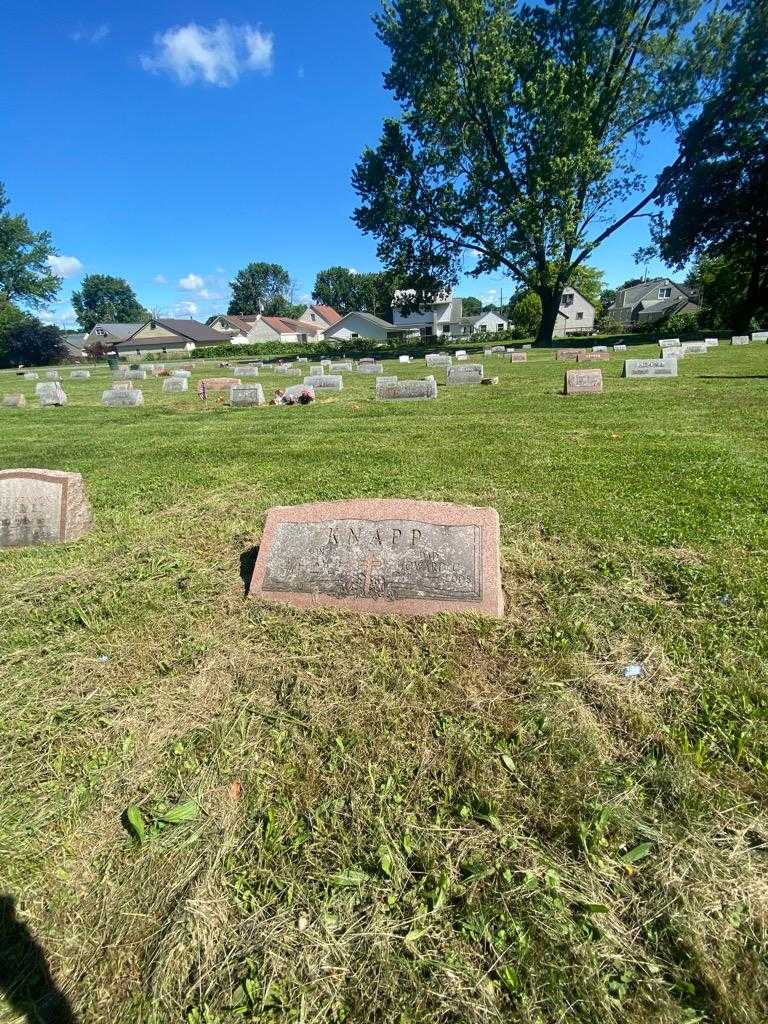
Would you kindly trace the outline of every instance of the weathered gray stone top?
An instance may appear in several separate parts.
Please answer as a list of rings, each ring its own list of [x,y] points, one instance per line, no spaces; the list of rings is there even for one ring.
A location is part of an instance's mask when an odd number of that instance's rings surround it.
[[[107,407],[134,406],[140,406],[144,404],[144,399],[143,392],[138,389],[125,390],[119,389],[114,389],[105,390],[102,394],[102,404]]]
[[[361,374],[374,375],[378,375],[383,374],[384,368],[381,363],[369,362],[358,364],[357,372]]]
[[[659,347],[676,346],[680,345],[680,338],[667,338],[665,339],[659,339]]]
[[[597,369],[572,369],[565,372],[565,395],[601,393],[603,386],[602,371]]]
[[[427,502],[395,500],[363,500],[271,509],[268,514],[249,591],[250,595],[303,607],[328,606],[362,612],[392,614],[432,614],[444,611],[474,611],[495,616],[503,615],[499,552],[498,516],[494,510]]]
[[[425,356],[425,361],[427,366],[452,366],[453,360],[450,355],[438,353],[430,353]]]
[[[265,404],[265,400],[262,386],[259,382],[252,384],[243,384],[230,388],[229,394],[230,400],[230,404],[234,407],[261,406]]]
[[[482,380],[484,376],[484,369],[482,364],[469,363],[459,366],[452,366],[447,369],[447,382],[448,386],[474,384],[479,384]]]
[[[189,381],[185,378],[172,376],[164,379],[162,387],[163,393],[182,393],[188,391]]]
[[[501,345],[496,345],[498,346],[492,346],[491,351],[494,353],[503,353],[506,351],[505,346]]]
[[[26,406],[26,399],[24,395],[19,393],[9,394],[3,397],[2,404],[5,407],[13,407],[18,408]]]
[[[316,389],[321,389],[337,391],[343,390],[343,378],[339,375],[324,374],[322,375],[311,375],[304,378],[303,383]]]
[[[623,375],[628,379],[674,377],[678,376],[677,359],[666,356],[660,359],[628,359],[624,361]]]
[[[70,374],[70,379],[79,380],[83,380],[90,379],[90,371],[86,370],[73,370]]]
[[[53,382],[48,390],[41,391],[38,396],[40,407],[52,406],[62,406],[67,404],[67,397],[61,386],[57,383]]]
[[[81,474],[42,469],[0,469],[0,548],[64,542],[75,540],[87,533],[91,524],[91,510],[85,494]]]
[[[377,400],[408,400],[437,399],[437,385],[434,378],[422,380],[397,380],[397,378],[381,377],[375,381],[375,396]]]

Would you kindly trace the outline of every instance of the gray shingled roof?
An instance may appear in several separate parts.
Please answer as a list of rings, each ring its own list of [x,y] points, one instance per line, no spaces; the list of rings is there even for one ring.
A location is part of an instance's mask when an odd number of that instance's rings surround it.
[[[168,331],[169,336],[176,335],[197,343],[220,343],[226,341],[238,332],[216,331],[206,325],[192,319],[160,318],[154,318],[145,323],[152,323]],[[123,342],[130,340],[145,324],[140,324],[129,338],[123,338]],[[160,340],[158,339],[146,339],[150,340]]]
[[[349,317],[355,316],[361,318],[378,327],[390,331],[396,331],[405,332],[414,330],[414,326],[397,326],[374,315],[366,312],[354,311],[347,314],[334,324],[333,323],[332,328],[338,327]]]
[[[120,340],[124,340],[130,336],[143,326],[143,323],[120,323],[103,322],[95,324],[92,329],[91,333],[97,332],[97,337],[99,329],[103,330],[113,339]]]

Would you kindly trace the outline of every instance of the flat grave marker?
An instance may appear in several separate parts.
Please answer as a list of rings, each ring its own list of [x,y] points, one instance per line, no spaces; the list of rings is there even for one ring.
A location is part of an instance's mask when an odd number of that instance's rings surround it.
[[[751,342],[749,336],[733,336],[731,340],[731,345],[736,346],[740,346],[747,345]]]
[[[230,388],[241,384],[240,378],[204,378],[201,382],[206,391],[229,391]]]
[[[261,383],[255,383],[251,384],[242,384],[231,387],[229,392],[230,402],[231,406],[237,408],[257,406],[262,406],[266,404],[263,389]]]
[[[396,499],[372,499],[321,503],[269,509],[249,590],[250,596],[303,608],[329,607],[367,614],[418,615],[472,611],[500,618],[504,610],[500,571],[498,514],[495,509]]]
[[[4,407],[17,408],[21,408],[26,406],[26,399],[24,395],[19,393],[9,394],[3,397],[2,404]]]
[[[366,362],[358,364],[357,371],[359,374],[370,375],[378,375],[383,374],[384,370],[383,364],[374,362]]]
[[[0,548],[19,547],[73,541],[85,535],[91,527],[91,511],[80,474],[43,469],[0,469]]]
[[[70,379],[75,380],[88,380],[91,376],[90,371],[86,370],[73,370],[70,374]]]
[[[453,362],[452,356],[438,353],[430,353],[425,356],[425,362],[427,366],[451,366]]]
[[[683,350],[685,356],[703,354],[707,354],[709,350],[709,346],[705,342],[701,341],[702,342],[683,342],[680,346]]]
[[[719,347],[719,340],[716,338],[705,338],[704,343],[709,347]]]
[[[376,400],[392,401],[405,400],[428,400],[437,398],[437,382],[432,378],[421,380],[399,380],[395,377],[381,377],[376,380],[375,395]]]
[[[768,331],[760,331],[752,333],[751,338],[753,342],[761,342],[768,341]]]
[[[446,382],[448,386],[469,385],[480,384],[484,376],[484,368],[482,364],[474,363],[467,363],[460,366],[449,366],[447,370],[447,377]]]
[[[325,374],[321,375],[311,375],[304,378],[303,384],[312,388],[322,390],[339,391],[343,390],[343,377],[339,375]]]
[[[109,389],[102,392],[101,400],[103,405],[107,407],[132,407],[144,405],[144,396],[142,391],[138,389]]]
[[[510,362],[521,363],[526,363],[528,359],[527,352],[522,352],[512,351],[507,354],[507,357]]]
[[[32,371],[28,371],[24,373],[24,380],[39,380],[39,373]]]
[[[565,395],[602,393],[603,387],[602,371],[598,369],[574,369],[566,371],[564,390]]]
[[[610,361],[610,353],[606,350],[594,350],[590,352],[580,353],[576,356],[576,362],[579,363],[597,361]]]
[[[170,376],[163,381],[162,390],[163,393],[183,393],[188,391],[189,384],[187,378]]]
[[[557,361],[577,361],[577,357],[580,355],[587,355],[587,349],[579,349],[567,348],[565,349],[560,349],[556,352],[555,359]]]

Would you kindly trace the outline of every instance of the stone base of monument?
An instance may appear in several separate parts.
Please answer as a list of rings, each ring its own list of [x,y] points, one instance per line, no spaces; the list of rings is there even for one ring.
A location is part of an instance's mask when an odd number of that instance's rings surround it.
[[[0,469],[0,548],[67,542],[79,539],[89,531],[92,520],[90,506],[85,493],[81,474],[42,469]]]
[[[504,606],[500,569],[499,519],[495,509],[402,499],[361,499],[269,509],[249,590],[250,596],[307,609],[327,607],[369,614],[400,615],[430,615],[446,612],[474,612],[502,618]]]

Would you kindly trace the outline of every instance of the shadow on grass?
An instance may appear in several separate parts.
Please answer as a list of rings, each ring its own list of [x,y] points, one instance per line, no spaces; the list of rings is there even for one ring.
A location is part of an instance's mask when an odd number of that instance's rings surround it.
[[[244,596],[247,598],[251,580],[259,551],[259,546],[257,545],[242,553],[240,557],[240,576],[244,584]]]
[[[739,379],[768,380],[768,375],[761,375],[757,374],[749,375],[750,374],[740,375],[711,374],[709,375],[699,375],[698,379],[705,380]]]
[[[66,997],[56,984],[51,974],[45,955],[28,928],[16,915],[15,899],[8,895],[2,895],[0,899],[0,990],[12,1012],[26,1019],[27,1024],[77,1024],[76,1018]]]

